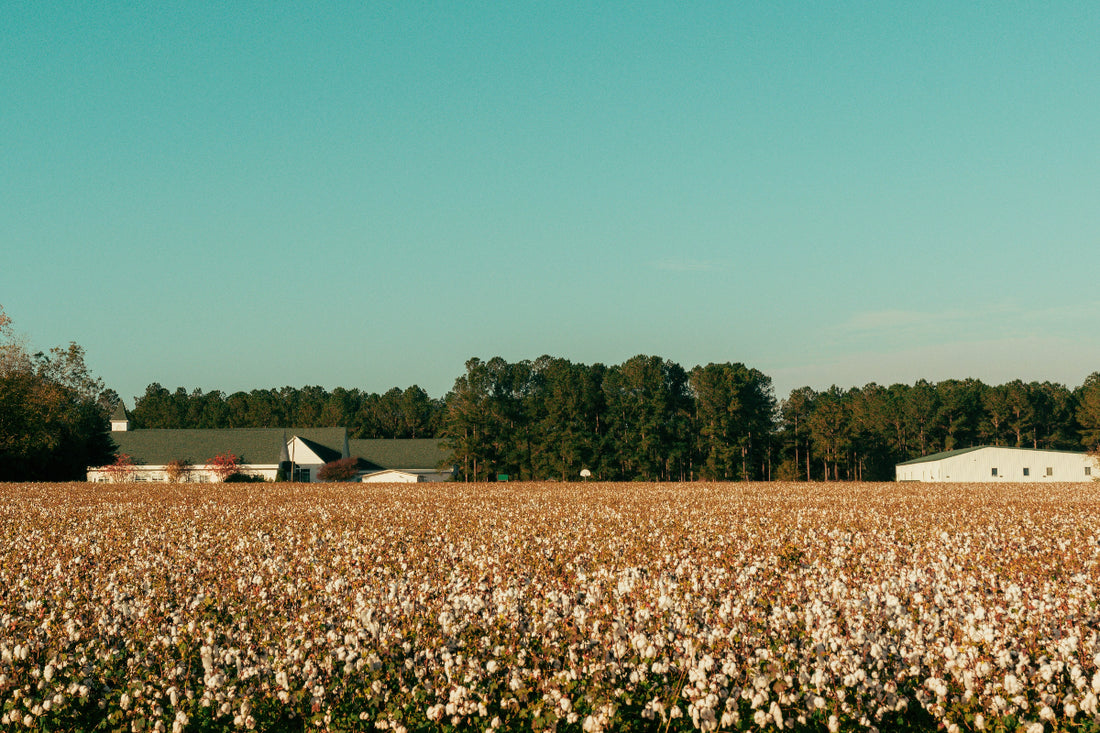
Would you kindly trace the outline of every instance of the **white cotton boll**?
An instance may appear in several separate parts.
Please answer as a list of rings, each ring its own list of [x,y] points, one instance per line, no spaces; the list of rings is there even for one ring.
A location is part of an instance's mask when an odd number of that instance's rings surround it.
[[[51,664],[45,667],[43,671],[42,675],[46,682],[50,682],[54,676],[55,670],[54,666]]]
[[[975,717],[973,723],[975,730],[985,730],[985,719],[983,715],[979,713]]]
[[[830,733],[837,733],[839,729],[839,721],[837,715],[830,715],[828,719],[828,729]]]
[[[1053,710],[1048,706],[1044,705],[1039,712],[1039,717],[1043,720],[1054,721],[1056,717]]]
[[[1071,719],[1075,717],[1078,711],[1077,706],[1072,703],[1068,703],[1064,705],[1064,714],[1067,719]]]
[[[769,714],[773,721],[774,720],[777,727],[782,728],[783,726],[783,716],[781,710],[776,702],[773,701],[769,709]]]
[[[753,717],[754,722],[758,727],[762,728],[766,726],[768,722],[769,718],[767,713],[762,710],[756,710]]]

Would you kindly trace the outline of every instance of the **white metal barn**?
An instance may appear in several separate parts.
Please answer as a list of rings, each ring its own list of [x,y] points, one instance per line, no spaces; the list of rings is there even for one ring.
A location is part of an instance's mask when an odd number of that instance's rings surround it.
[[[430,480],[418,472],[387,469],[363,475],[360,481],[363,483],[413,483],[424,482]]]
[[[1095,459],[1086,453],[1009,447],[981,446],[932,454],[896,465],[896,481],[943,482],[1084,482],[1100,477],[1100,472]]]

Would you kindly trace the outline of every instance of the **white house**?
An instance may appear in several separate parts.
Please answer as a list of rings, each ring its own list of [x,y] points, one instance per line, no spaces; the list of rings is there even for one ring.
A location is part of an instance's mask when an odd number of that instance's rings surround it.
[[[1084,482],[1100,478],[1100,470],[1095,459],[1087,453],[994,446],[980,446],[943,452],[896,464],[896,480],[926,482]]]
[[[403,439],[349,440],[346,427],[316,428],[155,429],[131,430],[124,408],[120,405],[111,419],[112,437],[118,447],[117,453],[129,455],[134,465],[119,470],[108,467],[88,467],[87,481],[97,482],[117,480],[140,481],[168,481],[174,472],[182,471],[181,480],[192,482],[215,482],[220,475],[208,465],[215,457],[230,453],[236,457],[240,472],[274,481],[281,467],[289,480],[305,482],[317,481],[320,468],[327,463],[344,458],[355,458],[358,471],[357,479],[377,481],[445,481],[453,477],[453,467],[446,465],[448,453],[436,439]]]

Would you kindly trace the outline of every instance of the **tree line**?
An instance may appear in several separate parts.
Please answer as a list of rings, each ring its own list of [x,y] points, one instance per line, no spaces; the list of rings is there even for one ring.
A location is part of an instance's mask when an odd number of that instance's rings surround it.
[[[439,436],[444,408],[443,400],[430,398],[425,390],[415,385],[403,390],[395,387],[382,394],[339,387],[329,391],[319,386],[289,387],[235,392],[227,395],[218,389],[204,393],[200,388],[189,391],[181,387],[171,391],[157,383],[151,383],[142,396],[137,397],[129,416],[134,429],[181,428],[346,427],[351,438],[423,438]]]
[[[444,398],[433,399],[417,385],[378,393],[314,386],[234,392],[170,389],[154,382],[135,401],[130,417],[133,428],[346,427],[353,438],[436,438],[449,448],[461,479],[576,480],[584,469],[599,480],[892,480],[896,463],[946,450],[984,444],[1066,450],[1096,449],[1100,441],[1100,371],[1073,390],[1056,383],[1015,381],[994,386],[972,379],[815,390],[804,386],[777,401],[770,377],[741,363],[714,363],[687,369],[659,356],[638,355],[618,365],[585,364],[551,356],[519,361],[471,358]],[[89,373],[77,343],[32,354],[12,332],[11,322],[0,306],[0,480],[58,480],[83,478],[86,467],[109,464],[116,448],[108,431],[108,417],[120,401],[118,395]]]
[[[169,390],[153,383],[137,401],[132,414],[134,427],[298,427],[347,426],[352,437],[390,438],[437,437],[450,448],[461,479],[488,480],[496,478],[576,480],[584,468],[601,480],[892,480],[896,463],[942,451],[983,444],[1069,450],[1095,447],[1100,440],[1100,372],[1072,390],[1058,383],[1014,381],[994,386],[972,379],[828,389],[819,392],[804,386],[777,401],[770,377],[741,363],[710,364],[687,370],[670,360],[640,354],[618,365],[585,364],[551,356],[519,361],[470,359],[447,396],[434,400],[416,385],[379,394],[338,388],[330,392],[318,386],[233,393]]]

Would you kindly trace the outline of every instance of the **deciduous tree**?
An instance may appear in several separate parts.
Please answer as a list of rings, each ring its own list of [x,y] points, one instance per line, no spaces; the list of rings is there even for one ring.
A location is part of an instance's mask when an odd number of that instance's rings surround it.
[[[322,481],[348,481],[356,477],[359,469],[357,458],[348,457],[331,461],[323,465],[318,471],[317,478]]]
[[[240,472],[239,457],[229,451],[217,455],[206,464],[205,468],[216,475],[219,480],[224,482],[229,476]]]

